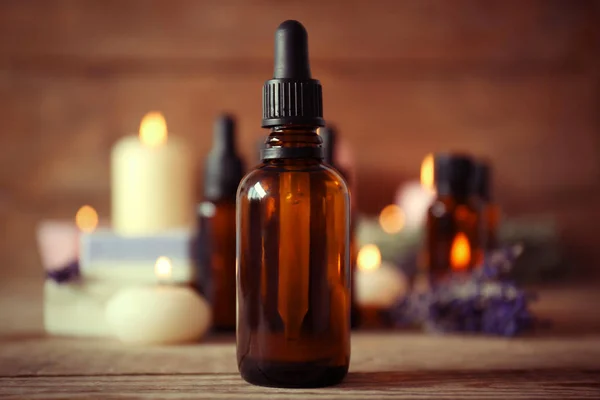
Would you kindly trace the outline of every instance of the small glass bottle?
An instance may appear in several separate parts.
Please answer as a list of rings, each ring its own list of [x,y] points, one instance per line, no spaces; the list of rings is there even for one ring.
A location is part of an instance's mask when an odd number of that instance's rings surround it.
[[[482,247],[486,253],[495,250],[498,246],[498,228],[501,217],[501,211],[499,205],[494,202],[492,196],[492,168],[488,162],[482,161],[477,161],[475,168],[475,190],[481,202],[482,230],[483,230],[482,239]]]
[[[278,387],[321,387],[339,383],[347,373],[350,354],[350,280],[349,227],[350,200],[347,185],[339,173],[323,163],[323,150],[316,129],[323,126],[321,84],[311,77],[308,59],[307,32],[298,21],[285,21],[276,30],[274,78],[265,83],[263,94],[263,127],[272,129],[262,152],[262,163],[245,177],[238,190],[237,218],[238,296],[237,357],[241,377],[253,384]]]
[[[436,154],[434,158],[434,177],[437,196],[428,210],[427,217],[426,243],[427,249],[427,266],[431,282],[435,283],[444,278],[451,272],[469,271],[481,263],[483,256],[481,245],[481,227],[480,206],[474,190],[474,163],[470,157],[458,154]]]
[[[234,331],[236,324],[236,262],[235,255],[236,221],[235,216],[237,187],[244,174],[244,164],[237,153],[235,143],[235,119],[229,115],[222,115],[215,120],[213,146],[206,159],[203,196],[204,200],[200,205],[198,210],[201,257],[199,262],[202,268],[201,279],[202,292],[208,297],[212,307],[212,328],[219,331]]]
[[[337,129],[330,124],[328,126],[320,129],[319,134],[323,142],[324,156],[324,162],[333,167],[342,175],[348,184],[351,193],[353,193],[353,184],[348,173],[341,167],[337,157],[338,148]],[[355,277],[357,265],[357,260],[358,250],[356,246],[355,229],[356,217],[356,209],[354,200],[351,205],[350,238],[350,252],[351,278],[351,328],[357,328],[360,323],[359,319],[360,315],[359,309],[356,302],[355,293]]]

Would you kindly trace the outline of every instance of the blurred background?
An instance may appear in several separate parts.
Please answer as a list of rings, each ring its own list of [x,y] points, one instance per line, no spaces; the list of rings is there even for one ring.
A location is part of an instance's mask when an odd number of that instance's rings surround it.
[[[80,205],[91,204],[103,218],[110,217],[109,159],[111,147],[119,137],[137,132],[143,114],[153,109],[164,113],[171,134],[186,137],[198,165],[197,180],[201,185],[203,160],[211,146],[213,117],[226,110],[238,116],[239,146],[249,166],[257,162],[257,140],[267,132],[260,129],[262,83],[272,76],[273,31],[282,20],[300,19],[308,30],[313,75],[323,83],[325,119],[336,124],[340,136],[353,153],[356,187],[355,198],[361,213],[375,215],[392,200],[402,182],[418,179],[421,161],[427,153],[446,150],[466,151],[489,159],[495,167],[495,196],[507,215],[545,217],[555,225],[575,277],[599,276],[600,249],[597,232],[600,221],[600,29],[600,4],[596,1],[309,1],[285,2],[277,1],[0,1],[0,204],[0,290],[9,294],[21,281],[41,286],[43,279],[35,237],[35,226],[43,218],[72,218]]]

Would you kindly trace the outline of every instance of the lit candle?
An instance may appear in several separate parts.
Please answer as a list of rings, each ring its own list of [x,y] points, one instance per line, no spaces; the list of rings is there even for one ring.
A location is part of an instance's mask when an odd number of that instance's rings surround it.
[[[113,330],[114,334],[122,341],[127,343],[150,344],[173,344],[191,342],[199,339],[208,329],[211,317],[208,303],[188,286],[180,286],[164,283],[160,283],[170,279],[172,270],[171,261],[165,257],[159,257],[155,265],[155,273],[160,280],[159,284],[152,286],[131,287],[121,290],[110,299],[106,307],[106,320]]]
[[[124,235],[149,235],[174,228],[193,226],[193,188],[192,167],[189,154],[184,143],[177,138],[168,138],[166,123],[161,113],[153,112],[147,114],[141,122],[139,136],[127,136],[118,141],[113,148],[112,155],[111,181],[112,205],[112,225],[116,233]]]
[[[89,233],[94,231],[98,225],[98,215],[95,209],[88,205],[84,205],[76,212],[74,221],[62,220],[45,220],[41,222],[37,229],[37,236],[40,255],[43,266],[50,278],[61,276],[61,271],[70,266],[77,263],[79,255],[79,243],[81,233]]]
[[[381,261],[381,254],[378,247],[373,244],[367,244],[360,249],[357,260],[357,270],[355,279],[356,283],[356,299],[358,305],[364,307],[387,308],[394,304],[401,297],[406,294],[408,285],[405,277],[397,268],[390,264]]]
[[[469,241],[467,237],[463,232],[459,232],[453,240],[450,253],[450,257],[451,269],[454,271],[460,271],[468,269],[471,262],[471,247]]]
[[[398,190],[396,197],[396,203],[404,211],[404,224],[407,229],[418,229],[423,227],[427,212],[435,197],[434,172],[434,159],[432,154],[428,154],[424,159],[421,165],[420,181],[411,181],[401,186]]]
[[[383,231],[389,234],[393,234],[398,233],[404,228],[405,220],[405,215],[403,210],[399,206],[392,204],[383,208],[379,216],[379,223]]]

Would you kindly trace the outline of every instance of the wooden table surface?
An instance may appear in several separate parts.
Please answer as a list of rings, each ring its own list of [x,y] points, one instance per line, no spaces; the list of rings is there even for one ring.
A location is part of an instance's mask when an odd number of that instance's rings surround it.
[[[171,347],[147,347],[127,346],[112,340],[47,337],[37,331],[17,329],[17,325],[30,326],[25,319],[32,317],[31,306],[25,301],[15,303],[14,298],[0,302],[0,398],[29,399],[134,399],[157,398],[177,399],[284,398],[297,399],[393,398],[410,399],[431,398],[494,398],[541,399],[600,398],[600,292],[593,287],[543,290],[535,310],[540,316],[554,320],[552,329],[513,339],[459,336],[430,336],[414,332],[358,332],[353,335],[350,373],[343,385],[321,389],[274,389],[251,386],[242,381],[236,370],[234,338],[229,336],[210,337],[200,344]]]

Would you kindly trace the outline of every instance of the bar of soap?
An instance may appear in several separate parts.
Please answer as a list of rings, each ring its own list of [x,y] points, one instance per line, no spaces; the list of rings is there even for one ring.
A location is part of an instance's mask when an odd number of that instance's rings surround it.
[[[104,337],[109,336],[113,333],[105,319],[105,307],[108,300],[114,293],[121,289],[121,285],[115,282],[89,281],[75,281],[67,283],[57,283],[51,280],[46,280],[44,286],[44,328],[47,333],[53,335],[80,336],[93,336]]]
[[[175,283],[190,283],[196,280],[196,269],[194,257],[195,230],[183,229],[164,232],[148,236],[121,236],[108,229],[100,229],[92,233],[81,235],[80,259],[81,273],[85,279],[96,279],[106,281],[117,281],[121,283],[137,284],[148,284],[155,283],[154,267],[156,260],[160,257],[168,257],[172,263],[171,281]]]
[[[210,309],[206,301],[193,291],[190,287],[166,285],[132,287],[119,291],[108,303],[106,307],[106,319],[114,334],[123,342],[141,344],[175,344],[196,341],[207,331],[211,318]]]

